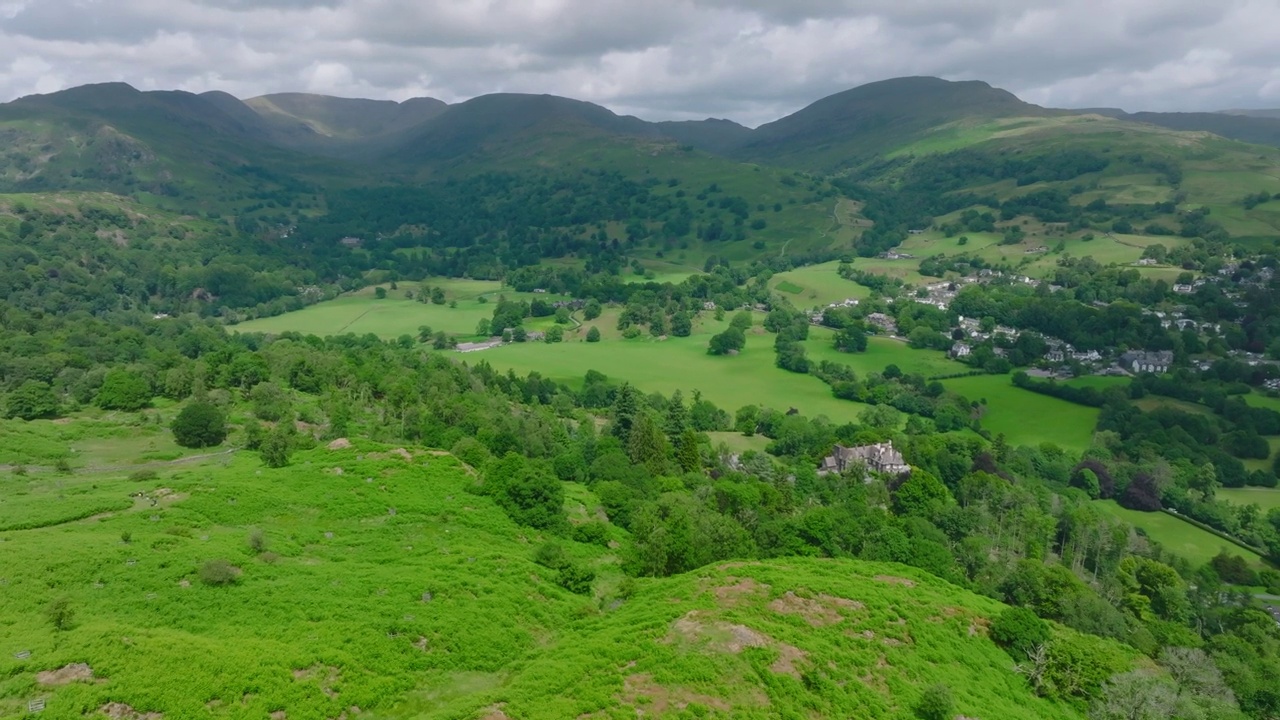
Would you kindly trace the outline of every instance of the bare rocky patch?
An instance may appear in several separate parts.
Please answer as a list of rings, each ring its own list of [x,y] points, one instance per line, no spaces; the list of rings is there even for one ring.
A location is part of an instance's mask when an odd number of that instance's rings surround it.
[[[315,665],[308,668],[296,669],[292,673],[295,680],[300,681],[318,680],[321,691],[329,698],[336,698],[339,694],[332,688],[341,680],[341,673],[339,669],[331,666]]]
[[[730,577],[725,580],[737,580],[733,584],[717,586],[712,590],[722,606],[730,606],[737,605],[745,597],[760,595],[766,592],[770,587],[751,578],[738,578]]]
[[[82,663],[74,663],[55,670],[42,671],[36,675],[36,683],[43,686],[56,686],[65,685],[76,682],[91,682],[95,680],[94,672],[88,664]]]
[[[916,585],[915,581],[909,579],[896,576],[884,575],[875,575],[875,580],[884,583],[901,585],[908,588],[914,588]]]
[[[645,708],[645,715],[660,717],[670,711],[681,711],[694,703],[723,712],[731,710],[732,706],[724,699],[701,694],[682,688],[674,688],[661,685],[655,682],[651,674],[635,674],[625,677],[623,691],[619,700],[626,704]]]
[[[674,622],[667,642],[681,641],[701,644],[715,652],[736,655],[749,648],[768,648],[777,652],[780,657],[770,666],[773,672],[801,677],[797,664],[806,659],[807,655],[803,650],[776,640],[744,625],[706,618],[705,613],[694,610]]]
[[[855,611],[865,609],[864,605],[860,602],[823,594],[811,598],[801,597],[790,590],[770,603],[769,608],[777,613],[787,615],[798,615],[813,627],[821,627],[838,624],[846,618],[839,610]]]
[[[108,703],[99,708],[99,713],[103,714],[112,720],[163,720],[164,715],[161,713],[143,713],[136,710],[129,705],[122,703]]]

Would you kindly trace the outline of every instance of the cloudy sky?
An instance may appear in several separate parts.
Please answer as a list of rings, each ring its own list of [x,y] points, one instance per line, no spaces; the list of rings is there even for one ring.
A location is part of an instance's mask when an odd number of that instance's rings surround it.
[[[425,95],[452,102],[495,91],[546,92],[588,100],[649,119],[727,117],[752,125],[776,118],[821,97],[865,82],[910,74],[985,80],[1033,102],[1060,107],[1116,106],[1131,110],[1189,110],[1280,106],[1280,0],[0,0],[0,101],[92,82],[125,81],[141,89],[224,90],[241,97],[288,90],[398,100]]]

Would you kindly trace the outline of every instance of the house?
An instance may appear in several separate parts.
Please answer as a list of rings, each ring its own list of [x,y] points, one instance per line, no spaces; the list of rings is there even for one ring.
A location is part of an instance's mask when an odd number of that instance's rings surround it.
[[[969,357],[972,353],[972,349],[969,344],[962,342],[956,342],[952,347],[949,352],[950,357],[957,360]]]
[[[1179,294],[1193,294],[1196,286],[1187,284],[1175,284],[1172,288],[1173,292]]]
[[[712,311],[716,310],[716,303],[709,301],[705,301],[702,306],[704,311]]]
[[[1065,361],[1066,357],[1065,352],[1060,349],[1051,349],[1045,355],[1045,359],[1050,362],[1055,363],[1060,363]]]
[[[538,294],[545,294],[549,291],[548,290],[544,288],[534,288],[531,292]]]
[[[896,320],[892,317],[886,314],[877,312],[869,314],[866,318],[866,321],[892,335],[897,332]]]
[[[546,333],[541,331],[529,331],[526,336],[527,342],[540,342],[544,341],[546,337]]]
[[[819,474],[842,473],[859,465],[869,471],[897,475],[906,474],[911,471],[900,452],[895,449],[891,441],[877,444],[850,448],[838,445],[833,448],[832,454],[824,458],[819,469]]]
[[[1152,258],[1142,258],[1135,263],[1135,265],[1140,266],[1153,266],[1158,264],[1156,260]]]
[[[356,237],[347,236],[340,239],[339,243],[345,247],[352,248],[360,247],[363,243],[363,239]]]
[[[502,337],[492,337],[484,342],[466,343],[459,343],[455,348],[457,352],[464,353],[486,350],[502,345]]]
[[[922,234],[926,231],[922,229],[909,229],[908,232],[911,235],[918,235]]]
[[[1135,373],[1155,373],[1160,374],[1168,372],[1173,362],[1173,351],[1130,351],[1123,354],[1120,359],[1120,364]]]

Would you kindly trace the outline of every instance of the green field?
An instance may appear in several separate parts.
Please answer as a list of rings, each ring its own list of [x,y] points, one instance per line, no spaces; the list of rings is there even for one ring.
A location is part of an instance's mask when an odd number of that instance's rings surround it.
[[[1195,565],[1205,564],[1224,549],[1233,554],[1242,556],[1259,568],[1262,564],[1260,556],[1162,511],[1149,513],[1131,510],[1122,507],[1112,500],[1098,500],[1097,505],[1109,514],[1142,530],[1149,538],[1163,546],[1166,551],[1183,558]]]
[[[834,331],[826,328],[810,328],[810,336],[805,345],[808,356],[814,362],[825,360],[848,365],[862,376],[870,372],[881,372],[890,364],[896,365],[905,373],[923,375],[927,377],[968,372],[972,368],[950,359],[943,351],[910,348],[905,341],[883,336],[869,336],[867,351],[860,353],[843,353],[834,348]]]
[[[839,276],[836,271],[840,263],[835,261],[820,264],[801,267],[774,275],[769,283],[769,287],[787,299],[798,308],[808,308],[818,306],[825,306],[851,298],[864,299],[870,296],[870,289]]]
[[[416,298],[420,286],[416,283],[401,283],[396,290],[389,290],[386,299],[375,298],[375,287],[370,287],[287,314],[248,321],[233,326],[233,331],[248,333],[258,332],[275,334],[290,331],[321,336],[371,333],[385,339],[393,339],[405,334],[416,336],[420,326],[428,326],[435,330],[457,335],[473,336],[480,320],[492,318],[494,305],[500,295],[513,300],[529,300],[540,298],[550,301],[564,299],[554,295],[516,292],[498,282],[461,279],[436,278],[423,281],[423,286],[444,288],[447,301],[457,301],[457,308],[420,302]],[[415,299],[406,299],[406,291],[414,293]]]
[[[995,435],[1003,434],[1011,445],[1037,445],[1048,442],[1068,450],[1083,451],[1090,444],[1100,411],[1096,408],[1087,407],[1015,387],[1007,375],[981,375],[943,381],[944,386],[972,400],[986,400],[987,411],[982,418],[982,427]]]
[[[618,381],[629,381],[644,391],[668,394],[680,389],[687,398],[694,390],[730,413],[749,403],[782,410],[795,407],[808,416],[825,415],[837,423],[854,421],[865,405],[835,398],[827,385],[812,377],[776,369],[772,335],[749,334],[746,347],[738,356],[711,357],[706,351],[709,336],[715,325],[711,323],[707,331],[687,338],[616,340],[605,340],[598,343],[570,342],[554,344],[536,343],[512,344],[462,357],[469,363],[484,361],[503,371],[510,369],[522,374],[535,371],[548,378],[574,386],[580,385],[587,371],[596,370]]]
[[[1272,488],[1264,488],[1248,487],[1246,488],[1219,488],[1215,493],[1218,498],[1239,505],[1256,504],[1265,512],[1280,507],[1280,489]]]

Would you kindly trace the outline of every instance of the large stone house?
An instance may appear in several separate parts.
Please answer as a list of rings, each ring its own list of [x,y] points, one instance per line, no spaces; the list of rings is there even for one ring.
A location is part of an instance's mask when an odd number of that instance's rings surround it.
[[[822,474],[841,473],[856,466],[863,466],[867,471],[896,475],[909,473],[911,469],[902,456],[893,446],[891,441],[877,444],[850,448],[838,445],[834,447],[832,454],[824,458],[817,473]]]
[[[1120,359],[1120,364],[1135,373],[1153,373],[1162,374],[1168,372],[1173,363],[1173,351],[1130,351],[1123,354]]]

